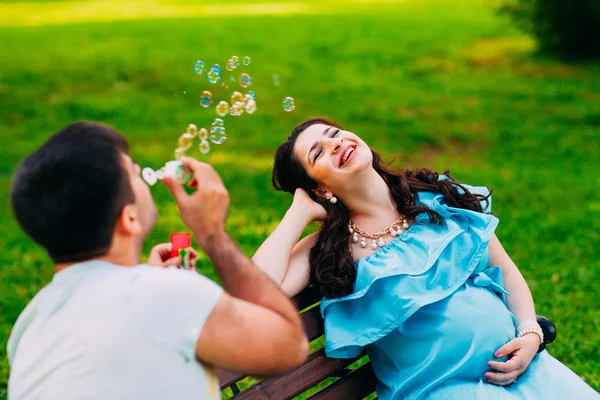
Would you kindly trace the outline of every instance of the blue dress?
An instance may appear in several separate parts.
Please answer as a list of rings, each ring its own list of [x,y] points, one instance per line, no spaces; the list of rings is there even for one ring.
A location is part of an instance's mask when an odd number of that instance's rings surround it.
[[[482,203],[485,213],[450,207],[445,203],[443,195],[420,191],[417,202],[437,212],[447,221],[445,226],[430,223],[427,214],[420,214],[409,230],[373,254],[356,262],[357,277],[353,294],[340,298],[323,298],[321,312],[325,321],[326,340],[325,349],[327,356],[335,358],[357,357],[365,348],[378,379],[377,394],[380,400],[503,399],[600,399],[600,395],[564,365],[544,351],[536,356],[524,374],[513,385],[502,387],[488,383],[484,375],[489,369],[487,362],[495,359],[492,353],[515,337],[516,329],[515,318],[506,305],[502,274],[500,266],[491,266],[488,245],[499,220],[491,214],[491,198]],[[487,188],[465,186],[473,193],[488,194]]]

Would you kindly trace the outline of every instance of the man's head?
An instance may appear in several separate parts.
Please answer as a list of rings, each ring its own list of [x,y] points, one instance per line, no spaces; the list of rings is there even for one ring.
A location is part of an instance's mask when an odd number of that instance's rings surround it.
[[[12,209],[21,227],[32,239],[45,248],[52,259],[57,263],[75,262],[107,255],[115,239],[127,239],[141,247],[143,240],[152,228],[156,218],[156,210],[149,190],[139,175],[139,168],[128,155],[129,145],[126,139],[118,132],[106,125],[90,122],[77,122],[69,125],[54,135],[36,151],[26,158],[13,177],[11,196]]]

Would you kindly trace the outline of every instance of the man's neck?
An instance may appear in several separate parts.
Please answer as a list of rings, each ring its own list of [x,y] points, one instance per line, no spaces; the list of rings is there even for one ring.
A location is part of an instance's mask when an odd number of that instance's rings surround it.
[[[95,261],[103,261],[125,267],[129,267],[137,265],[140,263],[141,251],[141,246],[136,246],[131,243],[121,243],[121,245],[114,243],[107,254],[103,256],[91,258],[86,260],[76,262],[58,263],[55,266],[55,274],[74,265],[84,262]]]

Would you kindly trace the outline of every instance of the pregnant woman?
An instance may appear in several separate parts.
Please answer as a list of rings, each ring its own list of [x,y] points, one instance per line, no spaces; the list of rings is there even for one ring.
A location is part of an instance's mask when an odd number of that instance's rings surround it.
[[[395,172],[384,166],[380,156],[356,135],[325,119],[315,118],[300,124],[277,150],[273,174],[275,188],[294,194],[292,205],[279,225],[254,256],[253,261],[292,297],[311,283],[319,288],[323,296],[321,311],[325,321],[327,356],[337,358],[356,357],[366,348],[378,381],[378,399],[600,399],[599,395],[575,374],[545,351],[536,354],[544,335],[537,323],[533,300],[526,282],[494,234],[498,219],[491,214],[491,196],[486,188],[459,184],[449,177],[424,169]],[[314,220],[324,221],[319,231],[299,240],[306,226]]]

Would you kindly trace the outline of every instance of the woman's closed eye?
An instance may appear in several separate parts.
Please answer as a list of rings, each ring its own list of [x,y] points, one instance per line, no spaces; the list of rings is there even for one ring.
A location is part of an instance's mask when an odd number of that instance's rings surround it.
[[[313,165],[317,160],[322,154],[323,152],[323,150],[321,147],[315,154],[314,158],[313,159]],[[340,131],[340,129],[336,129],[334,132],[333,129],[331,133],[330,134],[330,138],[333,138],[338,136]]]

